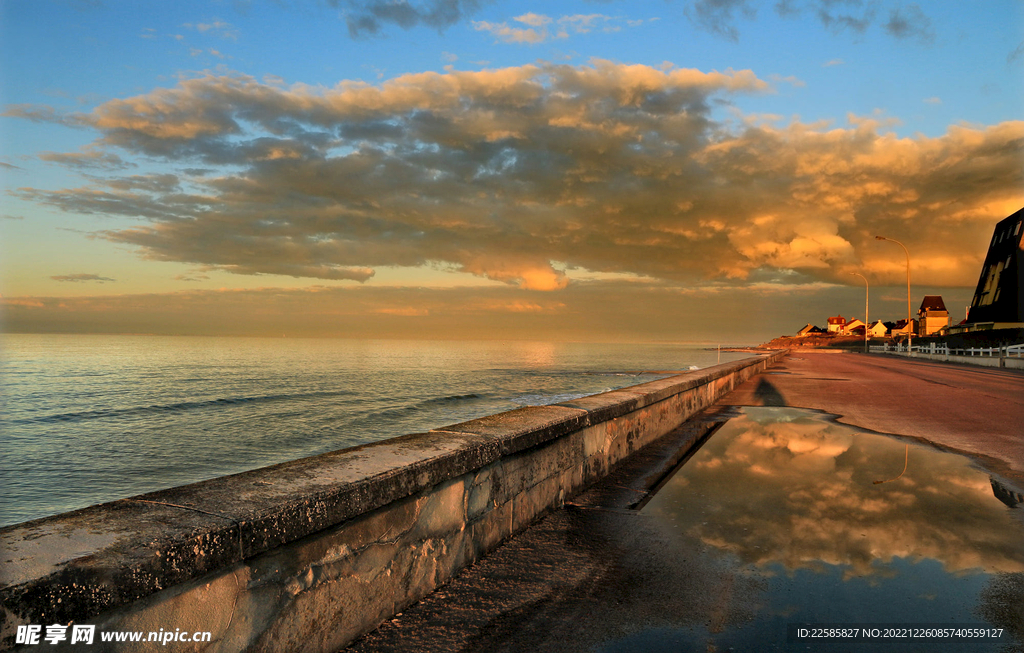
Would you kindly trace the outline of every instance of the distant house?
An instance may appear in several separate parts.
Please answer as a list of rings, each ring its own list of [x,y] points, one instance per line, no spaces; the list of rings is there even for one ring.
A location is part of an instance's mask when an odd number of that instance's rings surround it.
[[[890,335],[894,337],[899,336],[905,336],[917,332],[918,320],[911,320],[910,328],[908,330],[906,318],[897,321],[890,326]]]
[[[851,335],[855,334],[859,335],[863,335],[865,326],[865,323],[857,318],[855,318],[845,323],[842,330],[842,335]]]
[[[880,319],[868,327],[869,336],[879,338],[884,337],[889,333],[889,328]]]
[[[806,326],[800,329],[797,333],[797,337],[802,337],[821,334],[825,332],[822,329],[816,326],[808,324]]]
[[[827,321],[827,333],[841,333],[846,323],[846,319],[840,315],[835,317],[829,317]]]
[[[948,328],[950,321],[949,314],[945,306],[941,296],[926,295],[924,298],[918,313],[918,322],[919,324],[917,334],[920,336],[926,336],[941,332]]]

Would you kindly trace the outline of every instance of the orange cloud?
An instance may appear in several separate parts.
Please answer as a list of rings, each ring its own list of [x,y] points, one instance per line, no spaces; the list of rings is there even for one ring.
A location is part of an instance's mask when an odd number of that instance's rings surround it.
[[[411,317],[422,316],[426,316],[430,313],[428,309],[408,307],[404,308],[380,308],[373,311],[376,313],[388,315],[406,316]]]
[[[749,70],[710,71],[595,61],[579,66],[546,63],[493,70],[408,73],[375,85],[345,80],[329,89],[237,75],[204,75],[131,98],[107,101],[85,116],[53,117],[44,110],[20,107],[8,115],[76,122],[99,132],[87,158],[102,161],[112,150],[182,166],[181,172],[95,178],[84,188],[19,189],[17,196],[72,212],[140,219],[136,227],[104,231],[102,237],[136,246],[147,259],[182,262],[243,274],[276,274],[322,279],[366,281],[378,266],[420,266],[436,263],[528,290],[565,291],[570,285],[564,267],[697,285],[716,280],[736,285],[803,275],[802,282],[852,283],[845,271],[866,266],[873,283],[899,283],[898,257],[873,238],[876,234],[898,239],[911,249],[920,283],[973,287],[993,224],[1024,204],[1024,120],[978,127],[956,125],[940,136],[896,137],[883,116],[849,117],[846,127],[741,117],[737,124],[716,121],[711,106],[722,97],[769,92],[772,86]],[[84,165],[82,155],[47,155]],[[524,26],[544,22],[533,14],[522,16]]]

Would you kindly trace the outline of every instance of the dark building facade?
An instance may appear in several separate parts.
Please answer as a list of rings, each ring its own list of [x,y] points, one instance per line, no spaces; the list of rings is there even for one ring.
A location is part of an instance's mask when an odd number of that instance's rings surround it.
[[[982,269],[980,278],[969,310],[966,327],[971,330],[1019,328],[1024,327],[1024,272],[1021,244],[1024,227],[1024,207],[997,224]]]

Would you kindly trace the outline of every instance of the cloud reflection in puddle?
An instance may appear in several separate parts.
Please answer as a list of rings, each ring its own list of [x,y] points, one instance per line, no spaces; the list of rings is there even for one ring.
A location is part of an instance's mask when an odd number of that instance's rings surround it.
[[[803,409],[744,407],[643,508],[642,514],[657,520],[683,550],[703,549],[711,556],[730,561],[735,573],[762,578],[765,584],[758,616],[731,634],[705,633],[720,645],[752,642],[790,622],[847,622],[976,623],[993,620],[988,588],[1024,576],[1024,526],[1009,505],[994,494],[995,481],[965,458],[912,443],[870,432],[834,422],[834,416]],[[999,623],[1016,631],[1013,623]]]
[[[1024,571],[1024,533],[1002,502],[995,498],[988,475],[974,468],[967,459],[912,443],[904,477],[880,486],[873,481],[895,477],[905,465],[905,442],[835,423],[829,416],[807,410],[751,407],[727,423],[644,509],[644,515],[672,515],[681,529],[718,549],[736,554],[743,563],[766,567],[777,564],[789,571],[826,564],[845,567],[846,577],[879,575],[879,565],[897,558],[938,560],[949,574],[977,569],[990,573]],[[690,504],[690,510],[678,510],[682,503]],[[694,507],[693,494],[702,496]]]

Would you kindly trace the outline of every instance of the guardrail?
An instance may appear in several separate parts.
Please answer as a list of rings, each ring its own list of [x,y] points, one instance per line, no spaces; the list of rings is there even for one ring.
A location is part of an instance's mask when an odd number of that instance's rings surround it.
[[[904,344],[894,345],[889,344],[872,346],[869,352],[904,357],[970,365],[1024,370],[1024,344],[1017,344],[999,347],[984,347],[958,348],[936,343],[929,343],[925,345],[916,345],[908,349]]]
[[[914,353],[977,357],[1024,358],[1024,344],[1019,344],[1000,347],[954,348],[934,343],[930,343],[926,345],[917,345],[909,347],[909,353]],[[882,345],[872,345],[869,351],[884,353],[908,353],[908,349],[905,345],[886,343]]]

